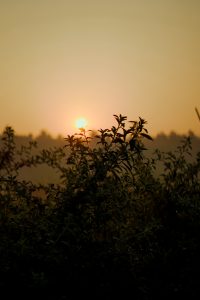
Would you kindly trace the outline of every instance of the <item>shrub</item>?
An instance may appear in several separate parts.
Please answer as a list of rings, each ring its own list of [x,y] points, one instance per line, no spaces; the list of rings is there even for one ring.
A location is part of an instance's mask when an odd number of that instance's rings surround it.
[[[200,248],[199,236],[200,222],[199,180],[200,154],[190,162],[185,156],[190,155],[191,143],[189,138],[184,140],[174,153],[160,153],[158,150],[153,158],[146,158],[143,140],[151,139],[145,126],[146,122],[140,118],[138,122],[130,121],[127,129],[127,117],[114,115],[117,124],[110,129],[101,129],[95,134],[82,128],[78,134],[67,136],[65,147],[35,151],[37,145],[33,142],[18,149],[15,144],[14,130],[8,126],[3,133],[0,151],[0,230],[1,234],[0,247],[0,285],[2,289],[8,289],[10,285],[30,291],[34,295],[55,295],[55,300],[72,294],[75,299],[77,289],[88,294],[94,289],[96,298],[101,296],[113,299],[113,294],[132,292],[136,299],[167,298],[171,296],[187,294],[191,297],[198,294],[198,288],[195,283],[199,278],[197,274],[198,255]],[[34,167],[45,163],[60,174],[60,184],[38,184],[20,179],[20,170],[26,167]],[[163,165],[163,173],[160,177],[153,174],[158,163]]]

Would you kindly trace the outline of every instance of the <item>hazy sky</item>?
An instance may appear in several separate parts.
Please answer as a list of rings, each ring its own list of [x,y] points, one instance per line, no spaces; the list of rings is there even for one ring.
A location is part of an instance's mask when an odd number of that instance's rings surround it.
[[[76,117],[82,116],[88,119],[88,128],[103,128],[113,125],[113,114],[122,114],[127,115],[129,120],[137,120],[139,116],[149,121],[147,127],[150,134],[154,135],[159,132],[169,133],[172,129],[178,133],[186,133],[191,130],[200,135],[200,124],[194,110],[195,106],[200,109],[200,0],[17,0],[0,0],[0,131],[9,124],[20,134],[38,134],[43,128],[53,135],[71,133],[75,131],[74,124]]]

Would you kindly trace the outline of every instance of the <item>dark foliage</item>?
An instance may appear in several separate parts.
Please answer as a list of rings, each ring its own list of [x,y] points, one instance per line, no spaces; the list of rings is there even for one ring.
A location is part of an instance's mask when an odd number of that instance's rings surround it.
[[[62,147],[35,152],[36,144],[32,141],[20,149],[16,147],[13,129],[7,127],[3,133],[0,150],[0,288],[6,295],[5,300],[13,293],[27,299],[33,298],[50,299],[76,299],[79,294],[90,299],[112,299],[122,296],[125,300],[127,295],[134,299],[166,299],[185,296],[192,300],[200,296],[199,279],[200,241],[199,237],[200,223],[200,184],[199,180],[200,162],[200,153],[190,161],[186,157],[191,155],[192,144],[188,136],[174,152],[162,153],[158,151],[148,159],[145,154],[144,139],[152,140],[145,127],[145,121],[141,118],[137,121],[130,121],[127,129],[127,117],[114,115],[117,124],[110,129],[100,129],[95,136],[83,129],[77,134],[66,137],[64,147]],[[44,164],[56,170],[60,179],[60,184],[37,184],[20,178],[20,173],[23,168],[31,168]],[[157,165],[162,165],[163,173],[159,176],[154,176]]]

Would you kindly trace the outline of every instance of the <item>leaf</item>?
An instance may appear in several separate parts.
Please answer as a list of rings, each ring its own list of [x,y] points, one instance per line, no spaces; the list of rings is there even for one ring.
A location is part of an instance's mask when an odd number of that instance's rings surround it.
[[[136,140],[132,139],[131,139],[129,143],[130,147],[130,150],[133,151],[135,149],[136,145]]]
[[[143,133],[141,133],[141,137],[142,136],[150,140],[154,140],[153,139],[150,135]]]

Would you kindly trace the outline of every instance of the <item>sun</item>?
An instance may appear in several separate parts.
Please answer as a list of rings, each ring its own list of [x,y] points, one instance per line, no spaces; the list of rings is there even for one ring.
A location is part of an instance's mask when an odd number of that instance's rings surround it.
[[[85,126],[86,127],[88,122],[87,121],[85,118],[78,118],[75,122],[76,128],[81,129],[79,128],[84,128],[85,130]]]

